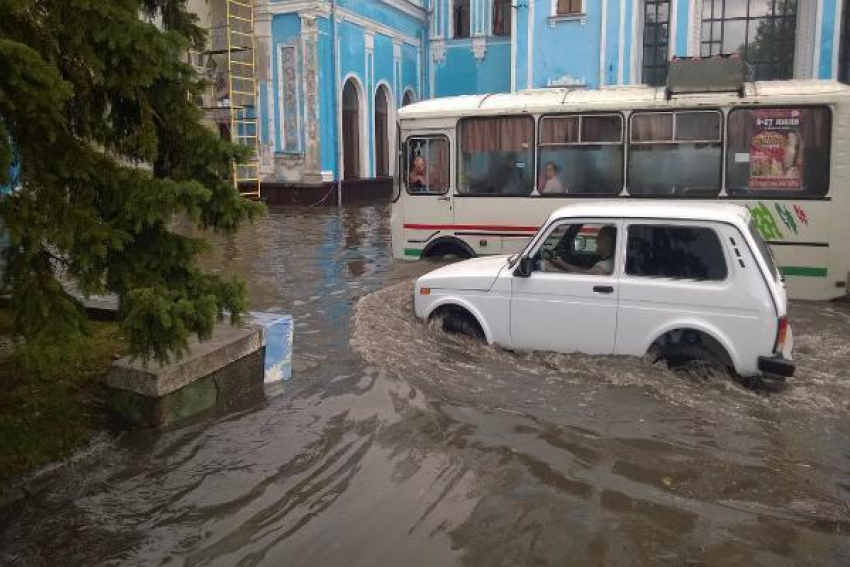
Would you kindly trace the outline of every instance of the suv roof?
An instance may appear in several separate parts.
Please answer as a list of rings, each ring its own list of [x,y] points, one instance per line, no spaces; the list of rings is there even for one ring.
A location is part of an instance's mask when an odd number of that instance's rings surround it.
[[[740,205],[705,202],[690,202],[662,200],[641,200],[629,199],[623,200],[591,201],[566,205],[553,212],[549,219],[585,217],[643,218],[681,220],[691,220],[725,222],[737,225],[747,223],[750,217],[748,209]]]

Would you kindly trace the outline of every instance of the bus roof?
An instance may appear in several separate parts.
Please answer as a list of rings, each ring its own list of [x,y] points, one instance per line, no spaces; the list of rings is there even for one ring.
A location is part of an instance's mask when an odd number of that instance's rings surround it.
[[[635,107],[670,106],[679,107],[726,104],[764,103],[782,101],[801,103],[823,103],[850,96],[850,86],[831,80],[792,80],[788,81],[770,81],[745,83],[744,96],[740,98],[737,93],[700,93],[676,95],[667,101],[665,87],[633,86],[617,86],[594,89],[546,88],[524,90],[519,92],[478,95],[466,95],[431,99],[412,104],[398,110],[398,119],[430,118],[528,112],[563,111],[572,107],[576,109],[613,110]]]
[[[724,203],[714,203],[702,201],[689,201],[617,199],[613,200],[587,201],[566,205],[555,210],[549,220],[563,218],[642,218],[680,220],[694,220],[730,223],[736,225],[748,222],[750,217],[748,209],[739,205]]]

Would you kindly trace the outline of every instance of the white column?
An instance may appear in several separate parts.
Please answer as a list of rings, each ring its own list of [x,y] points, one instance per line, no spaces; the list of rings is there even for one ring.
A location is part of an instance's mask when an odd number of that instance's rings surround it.
[[[268,139],[262,140],[259,146],[260,177],[274,176],[274,153],[276,137],[276,127],[274,119],[274,111],[275,91],[272,80],[272,71],[273,59],[271,25],[272,17],[268,7],[268,0],[261,0],[255,3],[254,26],[254,41],[255,79],[258,90],[262,88],[266,94],[266,101],[265,108],[262,107],[260,98],[257,99],[257,122],[259,129],[265,121],[268,131]]]
[[[304,182],[309,183],[317,183],[321,182],[319,127],[318,67],[318,29],[316,17],[301,14],[302,70],[304,118]]]

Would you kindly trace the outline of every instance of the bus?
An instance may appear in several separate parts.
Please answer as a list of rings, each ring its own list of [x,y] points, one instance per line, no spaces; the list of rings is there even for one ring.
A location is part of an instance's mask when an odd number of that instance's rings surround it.
[[[586,90],[546,88],[504,94],[472,95],[426,100],[398,110],[398,174],[392,202],[391,227],[393,253],[396,258],[415,259],[444,256],[468,257],[518,253],[554,209],[580,199],[650,199],[733,202],[748,207],[763,239],[768,242],[783,271],[791,299],[828,300],[848,295],[850,256],[850,138],[850,88],[833,80],[745,82],[737,92],[695,92],[671,96],[665,87],[623,86]]]

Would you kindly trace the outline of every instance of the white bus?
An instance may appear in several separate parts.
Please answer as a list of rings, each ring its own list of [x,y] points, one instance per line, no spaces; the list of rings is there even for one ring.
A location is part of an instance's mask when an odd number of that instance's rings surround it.
[[[519,252],[553,210],[577,199],[649,198],[728,201],[747,206],[753,213],[757,229],[772,248],[785,276],[791,298],[825,300],[847,295],[850,264],[850,88],[834,81],[745,82],[740,93],[698,93],[668,97],[665,88],[634,86],[590,90],[538,89],[509,94],[476,95],[427,100],[403,108],[398,111],[399,169],[391,216],[392,242],[395,258],[411,259],[449,255],[468,257]]]

